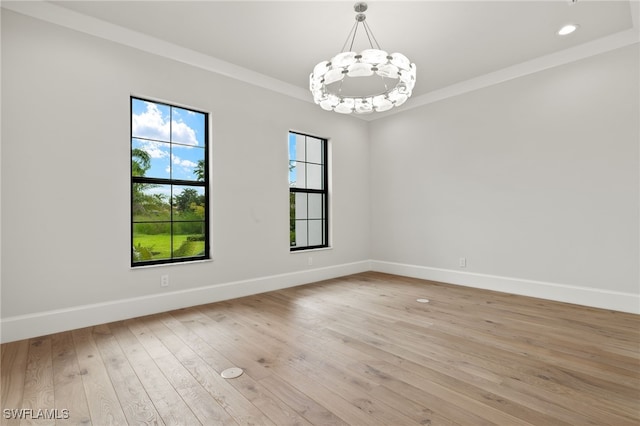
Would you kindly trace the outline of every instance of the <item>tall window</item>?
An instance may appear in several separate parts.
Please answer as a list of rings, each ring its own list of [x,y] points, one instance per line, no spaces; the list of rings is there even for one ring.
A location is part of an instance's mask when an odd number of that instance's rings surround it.
[[[153,101],[131,97],[131,233],[132,243],[131,262],[132,266],[190,261],[209,258],[208,145],[208,117],[206,113]]]
[[[327,140],[294,132],[289,132],[289,175],[290,197],[290,251],[328,247],[328,187],[327,164]]]

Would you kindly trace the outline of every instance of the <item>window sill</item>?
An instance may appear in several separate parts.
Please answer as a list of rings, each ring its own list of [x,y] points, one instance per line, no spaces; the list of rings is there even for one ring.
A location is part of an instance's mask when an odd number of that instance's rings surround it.
[[[153,268],[162,267],[174,266],[183,265],[188,265],[202,263],[214,262],[214,259],[204,259],[200,260],[197,260],[181,262],[170,263],[166,263],[147,265],[134,266],[130,266],[130,270],[136,270]]]
[[[334,248],[331,246],[327,247],[322,247],[310,249],[304,249],[292,251],[290,249],[290,254],[307,253],[321,251],[331,250]]]

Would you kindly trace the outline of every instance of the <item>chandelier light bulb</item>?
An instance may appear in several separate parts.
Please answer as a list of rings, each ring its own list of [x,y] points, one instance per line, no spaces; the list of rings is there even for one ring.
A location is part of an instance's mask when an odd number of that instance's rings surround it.
[[[416,80],[416,66],[404,55],[398,52],[389,54],[380,48],[376,40],[376,48],[371,41],[375,39],[366,21],[366,17],[364,13],[367,9],[367,3],[358,3],[353,7],[356,12],[356,22],[345,43],[345,48],[351,36],[350,49],[337,54],[330,59],[319,62],[314,68],[309,78],[309,87],[315,103],[325,110],[346,114],[366,114],[374,112],[383,112],[402,105],[411,96]],[[366,88],[373,93],[347,93],[345,82],[351,79],[369,79],[378,85],[374,90],[371,85]],[[369,40],[371,47],[360,52],[351,51],[359,25],[362,26]]]

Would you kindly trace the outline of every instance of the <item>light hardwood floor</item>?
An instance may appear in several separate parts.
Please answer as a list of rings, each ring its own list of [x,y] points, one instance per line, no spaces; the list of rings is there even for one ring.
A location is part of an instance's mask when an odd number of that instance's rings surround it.
[[[365,273],[310,285],[9,343],[1,345],[2,424],[128,424],[387,425],[640,425],[640,316],[376,273]],[[49,415],[68,418],[55,421],[6,419],[8,409],[48,410]],[[238,379],[224,380],[218,373],[235,365],[246,370]],[[429,303],[417,303],[417,298],[428,298]]]

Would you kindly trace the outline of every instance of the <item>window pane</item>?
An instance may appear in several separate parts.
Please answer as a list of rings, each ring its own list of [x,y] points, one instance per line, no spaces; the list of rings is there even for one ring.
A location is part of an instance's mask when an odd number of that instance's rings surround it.
[[[170,185],[162,185],[135,183],[133,185],[133,222],[145,222],[166,221],[171,219],[171,208],[169,202],[171,189]]]
[[[295,219],[307,219],[307,193],[295,193]]]
[[[306,156],[305,139],[306,139],[304,135],[296,134],[295,133],[296,147],[296,154],[295,159],[298,161],[306,161]]]
[[[292,187],[301,188],[306,188],[306,163],[300,162],[296,162],[294,171],[295,177],[295,181]]]
[[[204,148],[190,147],[179,145],[173,145],[171,158],[172,168],[172,178],[174,179],[200,181],[204,181]]]
[[[324,194],[317,194],[313,193],[308,195],[308,219],[323,219],[323,202]]]
[[[306,182],[306,188],[311,189],[324,189],[323,186],[322,165],[308,164],[306,166],[307,171]]]
[[[157,140],[169,142],[170,114],[170,106],[164,105],[138,99],[132,99],[132,115],[131,119],[132,133],[132,137]]]
[[[133,256],[134,262],[140,262],[167,259],[171,259],[171,224],[168,222],[160,222],[156,223],[136,223],[133,227]]]
[[[325,221],[319,220],[308,220],[308,245],[313,246],[322,245],[324,241],[323,240],[323,222]]]
[[[168,143],[136,139],[132,139],[132,175],[159,178],[170,178],[170,144]]]
[[[180,108],[173,107],[171,111],[172,115],[171,130],[172,142],[186,145],[204,147],[205,125],[206,114],[204,114]]]
[[[296,187],[297,170],[296,169],[296,162],[290,159],[289,164],[289,186],[292,187]]]
[[[204,187],[194,186],[173,186],[173,221],[178,220],[201,221],[205,220],[205,204]]]
[[[203,256],[205,248],[204,222],[173,222],[173,257],[186,257]]]
[[[307,162],[320,164],[323,163],[323,158],[322,151],[323,141],[319,139],[311,137],[307,137],[306,151],[307,157]]]
[[[296,240],[296,246],[307,246],[307,222],[309,221],[303,220],[296,220],[295,234]]]
[[[183,240],[188,237],[191,239],[204,241],[204,221],[173,221],[173,229],[174,235],[181,235]],[[176,248],[174,245],[174,251]]]
[[[295,246],[295,195],[294,193],[290,193],[290,246]]]
[[[297,157],[296,154],[296,135],[293,133],[289,133],[288,147],[289,153],[289,157],[288,155],[290,162],[295,161]]]

